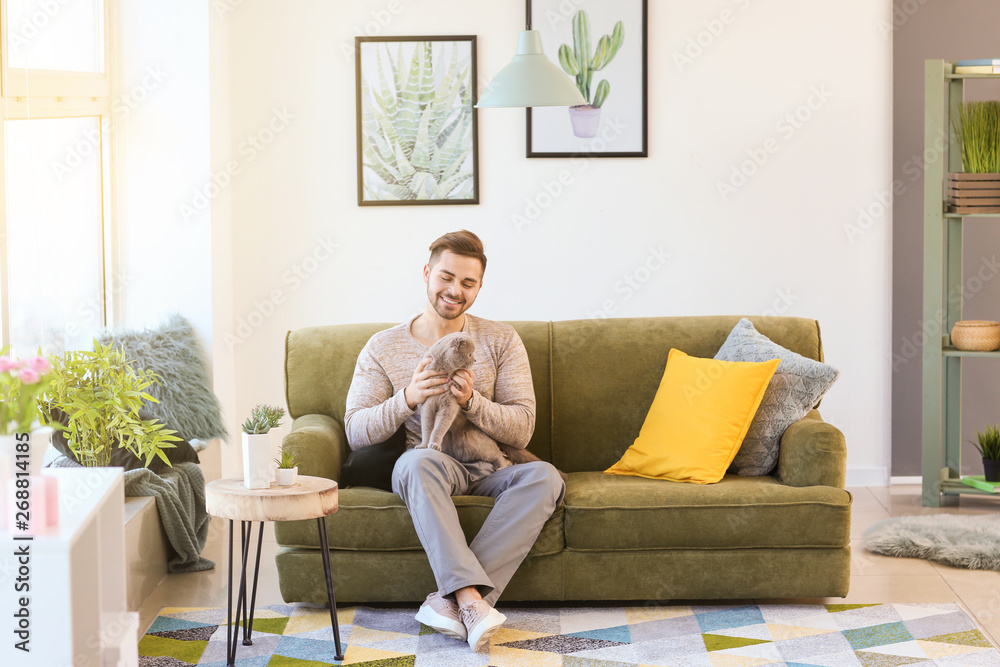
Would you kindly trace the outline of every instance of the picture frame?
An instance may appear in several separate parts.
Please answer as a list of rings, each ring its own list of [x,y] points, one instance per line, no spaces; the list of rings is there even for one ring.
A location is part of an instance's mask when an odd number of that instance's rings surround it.
[[[648,157],[647,70],[647,50],[648,0],[526,0],[526,22],[529,28],[541,33],[544,52],[549,59],[575,80],[589,104],[584,107],[539,107],[526,109],[526,153],[529,158],[562,157]],[[589,56],[591,70],[588,81],[576,62],[582,51]],[[576,22],[583,24],[577,33],[586,39],[574,38]],[[599,45],[603,48],[604,58],[596,58]],[[579,74],[573,77],[574,66]]]
[[[478,113],[474,106],[477,92],[477,38],[473,35],[435,35],[429,36],[355,36],[356,113],[357,135],[357,193],[359,206],[479,204],[478,131]]]

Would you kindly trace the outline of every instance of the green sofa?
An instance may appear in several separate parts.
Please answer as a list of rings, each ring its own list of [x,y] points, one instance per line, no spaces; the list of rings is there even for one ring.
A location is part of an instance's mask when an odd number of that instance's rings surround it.
[[[629,600],[845,597],[849,589],[851,495],[844,489],[846,453],[843,435],[814,410],[784,433],[776,476],[746,477],[728,475],[718,484],[700,485],[602,474],[634,442],[651,404],[672,346],[697,357],[713,357],[740,316],[601,319],[551,322],[512,322],[529,354],[537,405],[536,427],[528,449],[569,474],[564,504],[554,512],[500,601]],[[436,583],[405,506],[396,494],[371,487],[341,488],[337,513],[326,518],[337,597],[344,602],[422,601]],[[286,399],[293,425],[282,446],[298,456],[300,473],[337,480],[349,450],[343,426],[345,402],[358,354],[370,336],[392,324],[353,324],[307,328],[288,332],[285,359]],[[322,603],[327,600],[315,521],[276,523],[277,564],[281,594],[286,602]],[[823,360],[818,322],[806,318],[750,317],[758,331],[787,348],[812,359]],[[471,541],[493,505],[492,498],[462,496],[454,498],[465,534]]]

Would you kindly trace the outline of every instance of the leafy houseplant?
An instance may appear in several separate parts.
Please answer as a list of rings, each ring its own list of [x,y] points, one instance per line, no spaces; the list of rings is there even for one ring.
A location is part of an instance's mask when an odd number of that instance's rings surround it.
[[[977,432],[977,440],[972,443],[981,454],[983,461],[985,477],[986,481],[996,482],[1000,481],[1000,429],[996,425],[989,426],[982,432]]]
[[[121,349],[110,345],[102,346],[95,341],[93,350],[72,351],[53,357],[49,386],[39,400],[37,413],[40,420],[63,432],[69,447],[84,466],[108,466],[113,449],[117,446],[127,449],[147,465],[156,457],[171,465],[163,450],[174,447],[172,443],[180,439],[156,419],[142,419],[138,414],[145,401],[158,401],[144,391],[158,380],[154,373],[133,367]]]
[[[370,88],[365,78],[361,77],[362,113],[361,119],[363,167],[378,177],[364,180],[364,199],[368,201],[444,199],[469,199],[473,198],[472,167],[465,162],[473,150],[471,92],[465,82],[471,66],[471,58],[459,59],[459,46],[453,43],[450,61],[440,80],[436,84],[431,41],[417,43],[408,64],[404,62],[403,43],[399,41],[395,61],[385,45],[377,45],[378,90]]]
[[[574,16],[572,23],[573,46],[572,51],[567,43],[559,46],[558,55],[560,65],[565,72],[575,78],[576,85],[588,104],[569,108],[575,136],[580,137],[592,137],[596,135],[601,108],[610,91],[610,85],[605,78],[598,83],[591,98],[591,86],[594,72],[602,70],[610,63],[621,47],[624,37],[624,27],[621,21],[616,22],[610,35],[601,36],[592,52],[591,47],[589,20],[586,11],[580,10]]]
[[[251,410],[250,415],[242,424],[242,445],[244,480],[244,487],[251,489],[259,489],[268,488],[270,484],[271,472],[269,468],[270,448],[270,430],[280,425],[280,420],[285,416],[285,410],[279,407],[259,404]]]
[[[280,459],[274,459],[278,466],[276,473],[276,483],[281,486],[289,486],[295,484],[297,476],[297,461],[294,454],[282,448]]]

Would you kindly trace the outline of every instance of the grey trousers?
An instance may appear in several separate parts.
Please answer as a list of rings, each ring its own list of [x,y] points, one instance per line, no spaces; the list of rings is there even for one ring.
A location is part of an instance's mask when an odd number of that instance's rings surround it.
[[[426,449],[412,449],[404,452],[395,463],[392,476],[392,488],[405,502],[436,579],[439,593],[444,597],[466,586],[476,586],[484,599],[493,606],[534,543],[543,525],[563,499],[565,486],[556,468],[547,462],[533,462],[514,465],[493,472],[493,465],[480,462],[464,464],[442,452]],[[496,497],[494,506],[476,537],[468,545],[461,528],[456,506],[451,498],[455,495],[474,495]]]

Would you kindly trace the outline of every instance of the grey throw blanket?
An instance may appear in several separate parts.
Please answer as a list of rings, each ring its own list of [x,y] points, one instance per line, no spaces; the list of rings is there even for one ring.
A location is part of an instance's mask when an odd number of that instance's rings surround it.
[[[163,527],[174,552],[168,559],[168,571],[172,573],[201,571],[214,568],[215,563],[200,556],[205,546],[211,517],[206,512],[204,476],[198,464],[187,462],[177,464],[158,475],[145,467],[124,472],[125,496],[155,496],[157,508]]]

